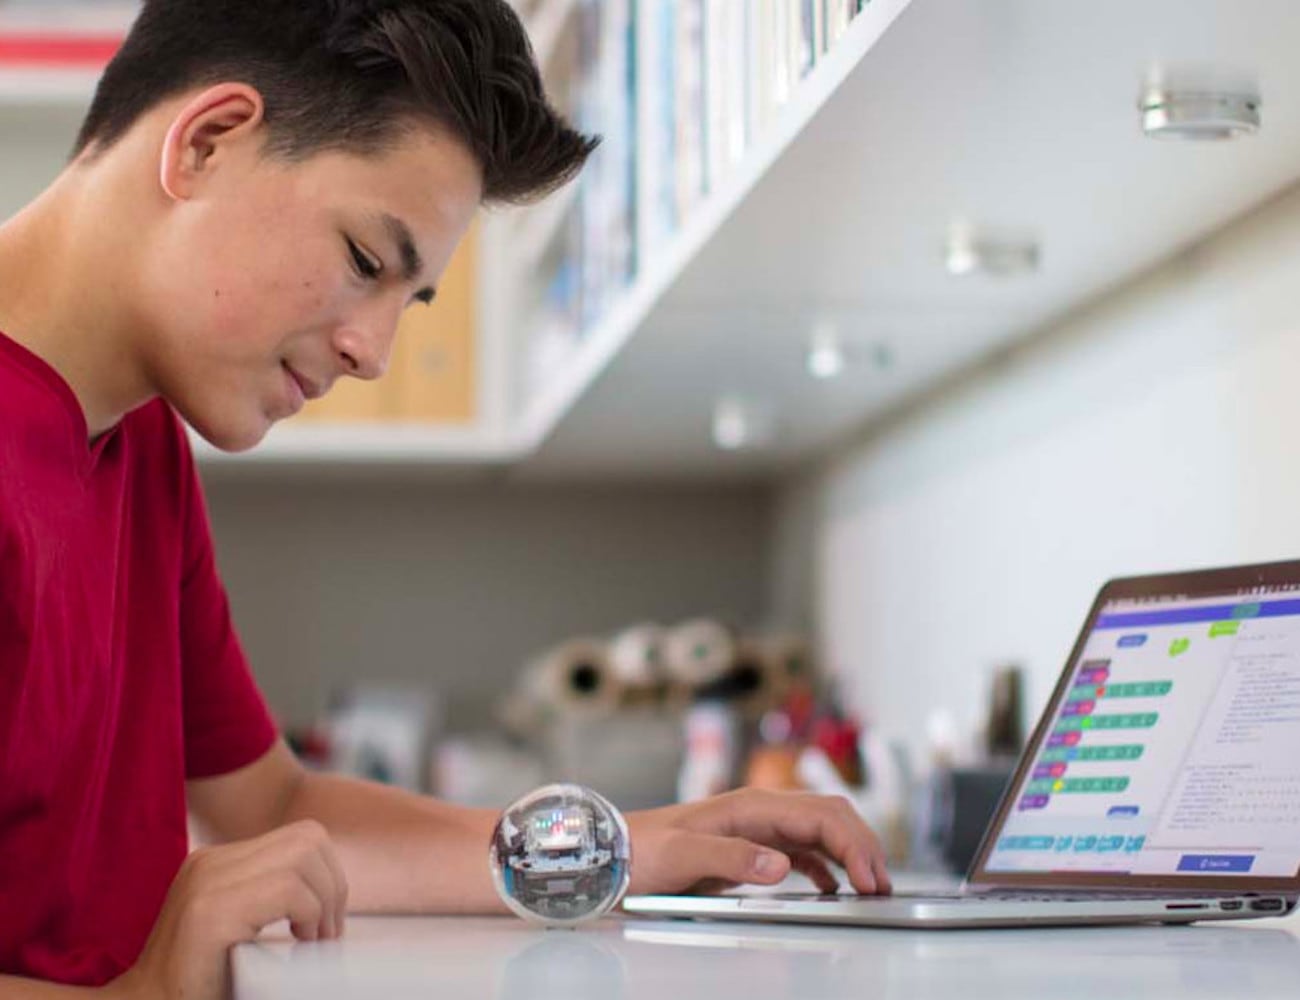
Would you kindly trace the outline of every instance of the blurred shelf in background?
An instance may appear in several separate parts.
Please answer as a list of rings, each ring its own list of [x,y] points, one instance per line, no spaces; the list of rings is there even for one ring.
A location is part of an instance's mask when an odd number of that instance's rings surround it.
[[[0,107],[65,105],[82,108],[89,104],[98,77],[119,46],[140,5],[136,0],[0,0]]]

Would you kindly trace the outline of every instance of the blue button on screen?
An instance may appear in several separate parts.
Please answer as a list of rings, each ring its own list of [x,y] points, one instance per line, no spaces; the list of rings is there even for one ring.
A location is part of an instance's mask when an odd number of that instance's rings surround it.
[[[1176,871],[1187,872],[1243,873],[1249,872],[1255,859],[1254,855],[1206,855],[1190,854],[1181,856]]]

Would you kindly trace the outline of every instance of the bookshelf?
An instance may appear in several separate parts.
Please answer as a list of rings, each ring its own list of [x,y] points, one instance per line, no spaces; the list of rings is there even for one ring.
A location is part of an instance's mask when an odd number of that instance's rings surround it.
[[[910,1],[776,0],[715,2],[544,0],[520,10],[530,21],[549,93],[579,127],[602,134],[605,141],[582,178],[543,203],[496,220],[493,241],[503,249],[484,269],[496,276],[497,328],[511,360],[509,435],[521,460],[533,454],[623,346],[637,333],[671,284],[689,268],[696,255]],[[549,41],[555,23],[568,23],[581,42],[563,59]],[[605,59],[615,49],[614,68],[588,65],[593,38]]]
[[[759,87],[756,79],[743,80],[751,98],[718,113],[703,98],[699,111],[702,117],[741,119],[745,138],[724,153],[707,146],[698,152],[700,177],[691,182],[677,177],[677,221],[671,224],[647,224],[647,207],[655,192],[645,190],[660,179],[660,170],[647,171],[647,159],[658,151],[642,148],[634,191],[638,221],[637,271],[633,280],[612,297],[612,302],[579,337],[563,368],[545,383],[526,392],[516,428],[521,453],[528,456],[541,447],[575,403],[651,317],[674,282],[689,271],[696,258],[854,68],[868,53],[912,0],[874,0],[850,16],[846,4],[842,22],[830,38],[825,22],[816,25],[808,42],[816,51],[804,69],[786,68],[783,86],[789,93],[779,101],[768,93],[758,99],[768,106],[755,109],[751,92]],[[774,12],[798,12],[804,5],[797,3],[752,5]],[[644,12],[655,4],[642,3],[637,35],[651,34]],[[642,94],[636,109],[640,126],[651,113]],[[702,25],[703,30],[737,31],[734,25]],[[719,73],[721,89],[734,90],[736,83]],[[648,61],[643,40],[637,59],[639,66]],[[732,42],[725,38],[723,55],[731,55]],[[534,241],[529,247],[532,260],[540,256]],[[554,236],[559,225],[541,231]],[[694,188],[683,195],[682,184]]]
[[[1246,10],[1228,0],[1147,0],[1142,5],[1094,4],[1087,13],[1033,0],[923,0],[894,4],[873,0],[814,69],[727,180],[644,268],[614,308],[586,337],[567,367],[533,397],[519,425],[528,450],[523,476],[770,478],[797,467],[975,365],[991,362],[1016,343],[1186,248],[1300,179],[1300,69],[1285,40],[1300,37],[1300,4],[1267,0]],[[1250,139],[1218,145],[1157,143],[1141,135],[1136,107],[1144,77],[1151,69],[1208,63],[1254,77],[1262,89],[1264,126]],[[1043,248],[1040,270],[1023,278],[955,277],[944,268],[943,249],[948,226],[962,218],[1031,231]],[[712,406],[726,392],[769,404],[776,433],[761,450],[722,453],[709,437]],[[824,382],[811,378],[804,365],[810,332],[825,320],[841,331],[851,362],[842,377]]]

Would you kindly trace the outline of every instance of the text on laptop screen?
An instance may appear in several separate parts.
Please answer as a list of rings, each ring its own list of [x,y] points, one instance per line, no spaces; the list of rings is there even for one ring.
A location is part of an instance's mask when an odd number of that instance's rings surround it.
[[[1049,727],[1019,785],[984,867],[987,872],[1026,873],[1074,872],[1292,877],[1300,870],[1300,589],[1260,589],[1211,597],[1113,600],[1101,610],[1071,671],[1064,697],[1053,708]]]

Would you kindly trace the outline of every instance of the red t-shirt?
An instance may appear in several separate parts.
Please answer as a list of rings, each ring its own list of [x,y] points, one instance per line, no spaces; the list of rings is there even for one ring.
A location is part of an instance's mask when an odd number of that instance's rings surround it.
[[[166,403],[157,400],[131,413],[92,445],[79,404],[67,383],[42,360],[0,333],[0,972],[82,985],[101,985],[134,964],[187,849],[184,779],[219,775],[253,762],[270,748],[277,734],[231,624],[227,600],[215,567],[206,511],[184,428]]]

